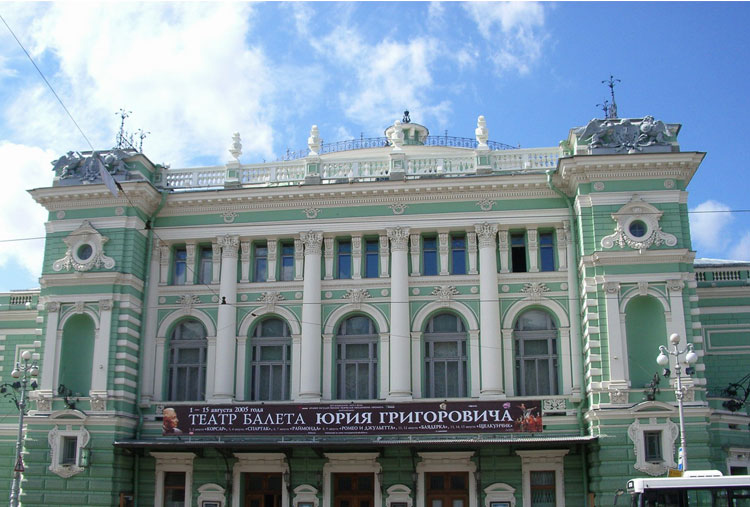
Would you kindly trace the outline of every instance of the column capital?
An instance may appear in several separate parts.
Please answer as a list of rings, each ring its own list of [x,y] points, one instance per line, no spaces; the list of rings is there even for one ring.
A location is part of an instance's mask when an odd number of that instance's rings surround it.
[[[400,227],[389,228],[385,231],[387,231],[387,235],[391,243],[391,251],[407,251],[407,244],[409,236],[409,227]]]
[[[685,287],[685,282],[679,279],[674,279],[672,280],[667,280],[667,289],[670,291],[677,292],[681,292]]]
[[[479,247],[490,247],[494,248],[495,242],[495,235],[498,231],[498,224],[491,223],[485,222],[481,224],[477,224],[474,226],[479,242]]]
[[[300,239],[304,245],[305,254],[317,255],[321,255],[321,246],[323,239],[323,233],[319,231],[310,231],[306,232],[302,232],[300,235]]]
[[[59,312],[60,308],[60,303],[50,301],[52,302],[47,302],[45,307],[47,312],[50,313],[54,313]]]
[[[238,253],[239,241],[239,236],[224,235],[217,238],[217,244],[221,247],[222,251],[222,258],[236,258]]]
[[[99,300],[99,307],[100,311],[111,311],[113,307],[113,300],[109,299]]]
[[[603,285],[604,291],[611,294],[615,294],[619,293],[620,289],[620,283],[618,282],[605,282]]]

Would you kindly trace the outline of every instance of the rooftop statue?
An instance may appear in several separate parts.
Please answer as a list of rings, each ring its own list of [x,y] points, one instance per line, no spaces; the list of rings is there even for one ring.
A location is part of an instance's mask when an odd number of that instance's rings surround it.
[[[84,157],[78,152],[69,151],[67,154],[51,162],[53,166],[53,170],[58,180],[79,180],[82,182],[92,182],[100,180],[99,164],[102,164],[110,174],[114,175],[127,173],[127,168],[124,159],[131,157],[134,153],[120,149],[113,149],[105,152],[99,152],[95,151]]]
[[[586,126],[573,130],[580,144],[588,144],[591,153],[616,153],[624,151],[631,153],[644,151],[644,148],[652,148],[645,151],[665,151],[671,147],[670,139],[675,136],[664,122],[655,120],[653,116],[647,116],[642,119],[619,119],[615,118],[601,119],[592,119]]]

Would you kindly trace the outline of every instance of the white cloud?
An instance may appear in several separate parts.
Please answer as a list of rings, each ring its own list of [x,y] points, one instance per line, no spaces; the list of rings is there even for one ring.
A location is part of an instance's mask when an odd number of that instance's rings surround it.
[[[543,5],[533,2],[467,2],[462,5],[472,20],[476,23],[479,33],[488,43],[488,51],[499,72],[514,70],[522,74],[528,73],[536,62],[541,57],[543,44],[547,36],[541,31],[545,22],[545,13]]]
[[[3,211],[0,215],[0,228],[3,240],[15,240],[23,238],[45,237],[44,223],[48,214],[41,206],[34,202],[30,195],[23,189],[49,186],[53,176],[50,163],[56,157],[53,151],[0,141],[0,163],[3,169],[3,183],[0,187],[0,200],[3,204]],[[9,261],[14,261],[35,277],[40,276],[43,259],[43,240],[35,241],[8,241],[0,242],[0,268],[6,267]]]
[[[744,233],[744,235],[740,237],[739,241],[730,249],[729,259],[733,260],[737,260],[750,261],[750,231]]]
[[[31,45],[37,58],[57,57],[58,72],[48,77],[97,149],[113,145],[118,122],[114,114],[121,106],[134,112],[125,127],[131,130],[142,128],[153,133],[144,143],[145,153],[156,162],[164,161],[179,166],[198,156],[228,157],[226,152],[233,131],[242,132],[244,152],[268,157],[272,155],[273,132],[270,126],[269,104],[276,89],[271,66],[260,48],[248,45],[246,38],[251,29],[252,5],[240,3],[217,4],[213,3],[162,4],[122,3],[113,8],[110,4],[55,3],[39,16],[29,31],[33,39]],[[14,129],[15,138],[27,144],[38,143],[62,153],[72,146],[87,147],[49,92],[39,86],[19,90],[5,118],[25,117]]]
[[[708,200],[691,209],[690,224],[692,242],[695,249],[705,251],[707,255],[710,252],[719,252],[725,248],[728,243],[727,236],[724,231],[727,225],[731,223],[733,217],[730,211],[730,207],[720,202],[712,200]]]

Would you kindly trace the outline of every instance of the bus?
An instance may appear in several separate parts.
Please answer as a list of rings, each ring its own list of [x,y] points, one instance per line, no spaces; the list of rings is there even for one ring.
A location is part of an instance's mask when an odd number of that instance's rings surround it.
[[[627,490],[631,497],[631,507],[750,507],[750,475],[740,475],[724,476],[720,471],[712,470],[705,471],[686,471],[682,477],[638,478],[629,480],[627,484]]]

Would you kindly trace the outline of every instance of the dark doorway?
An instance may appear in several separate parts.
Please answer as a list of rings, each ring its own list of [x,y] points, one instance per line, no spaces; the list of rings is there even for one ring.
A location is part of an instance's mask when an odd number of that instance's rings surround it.
[[[431,472],[425,473],[426,501],[426,507],[468,507],[469,503],[469,495],[468,472]]]
[[[282,487],[282,473],[244,473],[245,491],[245,496],[244,507],[281,507]]]
[[[332,482],[333,480],[334,503],[333,507],[373,507],[374,503],[374,474],[370,473],[352,474],[337,473],[333,475]]]

